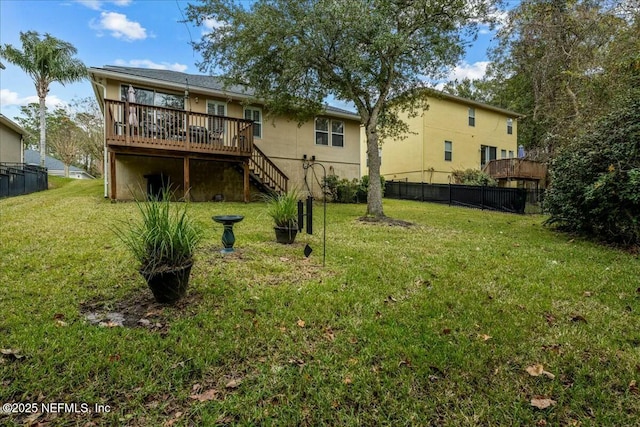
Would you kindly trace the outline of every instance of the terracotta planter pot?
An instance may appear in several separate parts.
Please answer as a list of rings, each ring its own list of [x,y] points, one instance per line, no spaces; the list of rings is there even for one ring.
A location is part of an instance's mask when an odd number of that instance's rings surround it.
[[[278,227],[274,227],[277,242],[284,244],[292,244],[294,241],[298,231],[297,228]]]
[[[156,301],[160,303],[173,303],[177,301],[185,295],[188,285],[192,263],[170,270],[152,274],[141,272],[153,294]]]

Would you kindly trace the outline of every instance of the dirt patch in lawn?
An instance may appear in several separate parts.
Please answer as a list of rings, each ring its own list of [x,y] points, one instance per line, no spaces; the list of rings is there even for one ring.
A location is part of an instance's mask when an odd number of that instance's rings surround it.
[[[176,313],[183,312],[188,306],[192,306],[200,301],[201,297],[197,292],[190,290],[184,297],[174,304],[170,305],[157,303],[149,290],[144,292],[136,291],[117,301],[89,301],[80,305],[80,313],[87,323],[101,327],[139,327],[166,333],[168,320],[174,318]]]
[[[407,227],[411,227],[416,224],[407,221],[386,217],[379,218],[375,217],[369,217],[365,216],[358,219],[358,220],[365,223],[378,224],[392,226]]]

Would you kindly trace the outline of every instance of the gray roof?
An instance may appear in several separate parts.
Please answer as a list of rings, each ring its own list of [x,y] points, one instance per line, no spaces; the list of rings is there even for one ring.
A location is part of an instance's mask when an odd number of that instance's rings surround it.
[[[38,151],[26,149],[24,153],[24,160],[26,164],[40,165],[40,154]],[[64,170],[64,163],[57,159],[50,156],[46,156],[45,161],[45,166],[49,171],[56,170]],[[70,172],[87,172],[81,169],[72,165],[68,167]]]
[[[233,86],[225,87],[223,82],[219,77],[215,76],[196,74],[191,74],[168,70],[114,66],[106,65],[103,69],[108,71],[112,71],[123,74],[171,83],[175,83],[184,86],[188,83],[190,88],[197,88],[216,91],[223,91],[246,96],[253,96],[254,91],[238,86]]]
[[[238,96],[241,98],[250,98],[255,95],[255,91],[250,88],[239,86],[225,86],[223,81],[220,77],[216,76],[197,74],[191,74],[167,70],[106,65],[102,68],[91,67],[90,71],[97,73],[114,73],[120,76],[127,75],[136,80],[152,80],[156,82],[163,82],[167,85],[184,89],[188,83],[189,88],[207,92],[210,91]],[[349,116],[356,121],[360,119],[358,114],[352,111],[330,106],[326,106],[326,112]]]

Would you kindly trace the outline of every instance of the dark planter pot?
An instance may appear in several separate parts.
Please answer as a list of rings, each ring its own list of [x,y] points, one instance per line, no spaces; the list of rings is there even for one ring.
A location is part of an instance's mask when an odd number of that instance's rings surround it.
[[[141,272],[153,294],[156,301],[160,303],[173,303],[179,300],[185,295],[188,285],[192,263],[187,265],[170,270],[150,274],[141,271]]]
[[[284,244],[292,244],[294,241],[298,231],[297,228],[278,227],[274,227],[277,242]]]

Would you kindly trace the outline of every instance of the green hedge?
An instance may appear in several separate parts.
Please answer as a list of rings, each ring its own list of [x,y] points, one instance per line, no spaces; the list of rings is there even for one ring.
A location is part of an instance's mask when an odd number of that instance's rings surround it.
[[[330,175],[325,178],[326,191],[330,201],[340,203],[365,203],[367,200],[369,181],[368,175],[363,176],[360,180],[356,179],[350,180],[344,178],[342,179],[335,175]],[[385,180],[381,175],[380,180],[383,193],[384,195]]]
[[[569,231],[584,233],[609,242],[636,245],[640,243],[640,92],[636,92],[621,101],[618,108],[598,122],[595,131],[585,135],[579,140],[568,146],[557,155],[550,167],[551,187],[546,195],[544,206],[550,217],[546,223],[557,225]]]

